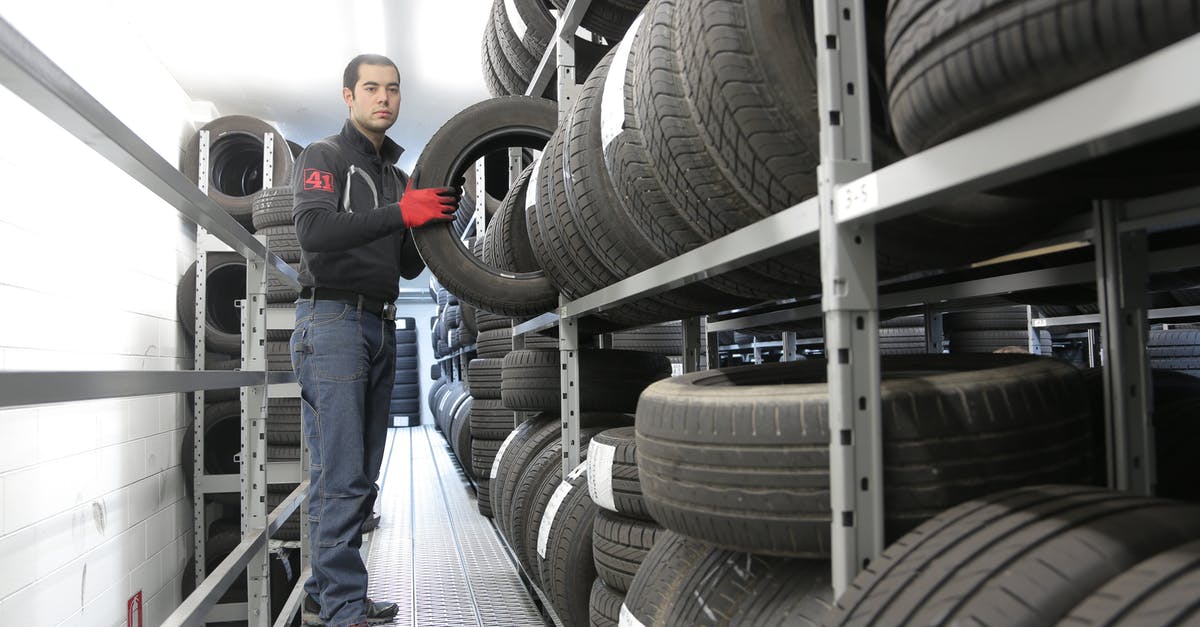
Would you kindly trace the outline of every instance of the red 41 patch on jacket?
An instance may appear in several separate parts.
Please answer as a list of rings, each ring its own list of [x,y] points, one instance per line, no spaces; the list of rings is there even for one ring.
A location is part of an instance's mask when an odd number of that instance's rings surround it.
[[[313,190],[333,192],[333,177],[331,173],[316,169],[309,168],[304,170],[303,187],[304,190]]]

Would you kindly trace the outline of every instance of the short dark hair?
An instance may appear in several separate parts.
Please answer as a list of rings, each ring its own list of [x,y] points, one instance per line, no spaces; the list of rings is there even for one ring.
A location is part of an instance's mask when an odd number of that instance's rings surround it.
[[[350,89],[352,93],[359,78],[359,69],[362,64],[385,66],[389,66],[396,70],[399,77],[399,70],[395,63],[387,57],[379,54],[360,54],[352,59],[345,68],[343,76],[343,83],[344,87]]]

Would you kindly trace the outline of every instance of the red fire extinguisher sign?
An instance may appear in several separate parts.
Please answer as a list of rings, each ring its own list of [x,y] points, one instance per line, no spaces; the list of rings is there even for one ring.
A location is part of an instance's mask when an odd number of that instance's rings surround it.
[[[143,616],[142,593],[140,590],[128,600],[127,627],[143,627]]]

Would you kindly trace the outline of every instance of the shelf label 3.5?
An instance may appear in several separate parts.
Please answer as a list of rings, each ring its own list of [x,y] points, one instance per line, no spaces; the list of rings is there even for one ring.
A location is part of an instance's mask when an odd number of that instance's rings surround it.
[[[835,193],[835,212],[837,216],[843,218],[853,215],[860,215],[868,213],[878,207],[879,199],[877,177],[872,173],[843,185],[837,187]]]

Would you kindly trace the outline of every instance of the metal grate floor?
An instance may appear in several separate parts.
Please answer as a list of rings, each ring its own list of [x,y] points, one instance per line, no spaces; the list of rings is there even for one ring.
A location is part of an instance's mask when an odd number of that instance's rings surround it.
[[[369,594],[372,599],[399,603],[400,612],[393,624],[414,627],[542,627],[545,623],[492,523],[478,512],[473,490],[452,458],[447,442],[429,424],[417,427],[389,430],[389,449],[382,474],[382,490],[380,496],[381,525],[372,535],[368,551]]]

